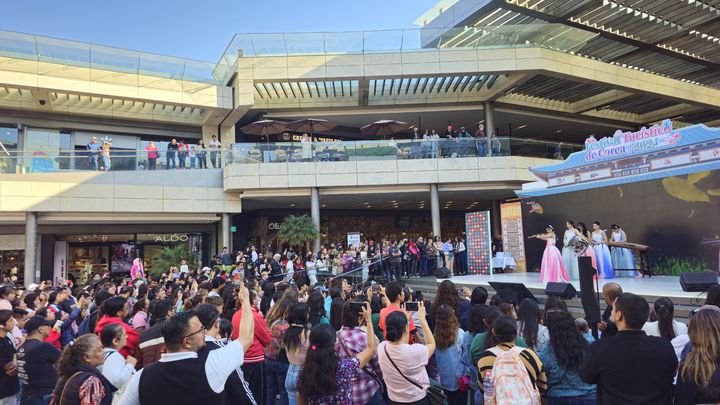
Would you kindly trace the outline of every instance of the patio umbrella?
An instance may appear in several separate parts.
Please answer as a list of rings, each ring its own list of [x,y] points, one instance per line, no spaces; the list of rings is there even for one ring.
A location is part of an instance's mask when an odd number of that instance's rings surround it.
[[[377,136],[382,135],[384,140],[386,135],[391,135],[402,131],[409,128],[409,123],[399,121],[391,120],[380,120],[371,124],[361,127],[361,131],[363,135],[373,136]]]
[[[328,131],[332,129],[337,125],[335,124],[323,119],[318,119],[308,118],[305,119],[294,121],[287,124],[286,128],[289,130],[299,132],[309,132],[311,136],[316,132]]]
[[[241,127],[243,133],[254,135],[266,136],[266,140],[269,145],[269,134],[282,133],[286,128],[286,124],[283,122],[272,120],[260,120]]]

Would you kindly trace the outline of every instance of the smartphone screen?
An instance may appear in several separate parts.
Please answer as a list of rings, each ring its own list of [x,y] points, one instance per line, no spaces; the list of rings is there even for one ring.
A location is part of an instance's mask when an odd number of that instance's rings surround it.
[[[406,302],[405,305],[405,310],[411,312],[417,312],[419,307],[418,302]]]

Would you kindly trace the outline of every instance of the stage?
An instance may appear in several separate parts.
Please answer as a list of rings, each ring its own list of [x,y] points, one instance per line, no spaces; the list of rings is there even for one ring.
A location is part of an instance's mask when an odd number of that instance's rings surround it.
[[[681,287],[678,276],[655,276],[645,278],[635,277],[619,277],[607,280],[601,278],[598,282],[600,292],[604,283],[613,282],[620,284],[624,292],[629,292],[644,296],[648,301],[653,302],[655,298],[667,297],[677,304],[697,305],[705,300],[705,293],[689,292],[684,292]],[[503,282],[522,283],[535,294],[544,296],[545,285],[539,281],[539,273],[508,273],[488,275],[453,276],[451,279],[454,283],[471,288],[475,286],[483,286],[492,290],[488,282]],[[575,280],[571,282],[578,292],[580,291],[579,281]],[[438,284],[444,280],[437,279]]]

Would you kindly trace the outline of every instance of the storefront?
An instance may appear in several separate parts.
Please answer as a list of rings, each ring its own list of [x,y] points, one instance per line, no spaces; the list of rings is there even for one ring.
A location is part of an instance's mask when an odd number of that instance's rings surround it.
[[[208,260],[210,246],[209,233],[197,232],[187,233],[140,233],[80,235],[58,236],[55,243],[55,271],[64,277],[72,278],[78,284],[85,284],[95,274],[125,275],[129,273],[135,258],[140,258],[147,272],[155,266],[169,267],[169,263],[177,265],[175,258],[183,257],[191,266],[198,266]]]

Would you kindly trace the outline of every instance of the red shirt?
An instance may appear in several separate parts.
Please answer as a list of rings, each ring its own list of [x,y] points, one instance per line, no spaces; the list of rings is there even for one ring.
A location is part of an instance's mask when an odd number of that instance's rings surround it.
[[[119,350],[120,354],[127,358],[128,355],[135,356],[139,343],[140,337],[138,332],[133,327],[116,317],[112,317],[105,315],[98,321],[94,332],[99,335],[105,325],[116,323],[120,323],[125,329],[127,336],[127,342],[125,346]]]
[[[383,338],[387,339],[385,332],[385,321],[387,316],[391,313],[397,311],[403,310],[398,306],[392,304],[385,308],[381,309],[380,313],[379,326],[383,333]],[[409,342],[411,345],[413,341],[413,337],[412,333],[416,328],[411,317],[409,320],[409,328],[410,334],[409,338]]]
[[[265,348],[271,341],[271,333],[262,314],[258,309],[253,307],[252,312],[254,320],[254,337],[253,342],[245,353],[245,358],[244,363],[255,363],[264,361]],[[242,316],[242,310],[238,310],[233,316],[232,321],[233,331],[231,337],[234,340],[238,338],[239,334],[239,326]]]

